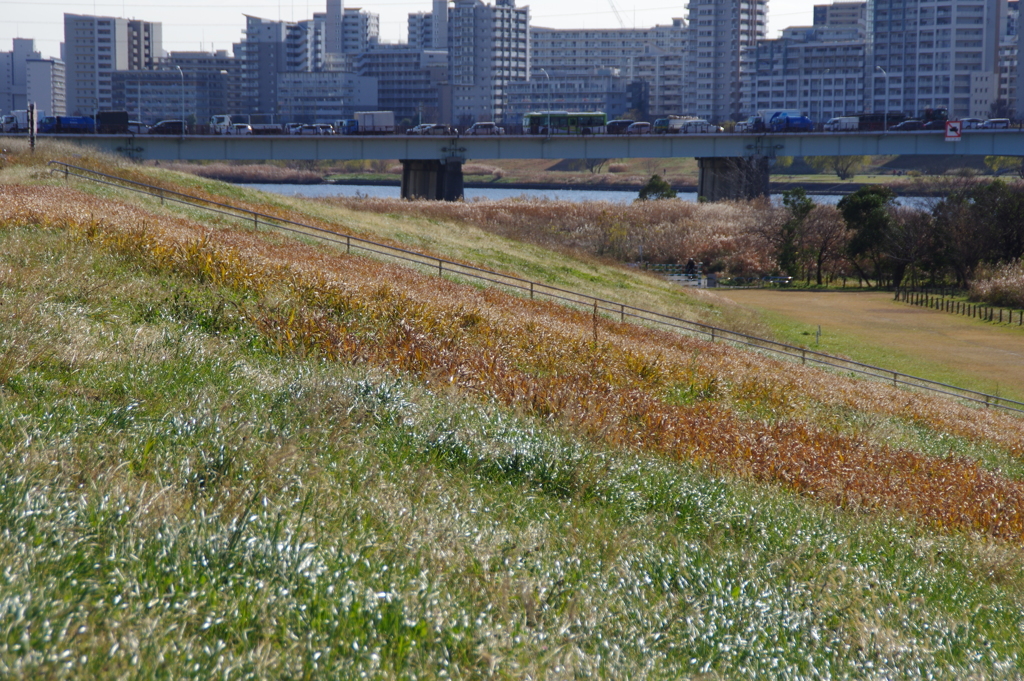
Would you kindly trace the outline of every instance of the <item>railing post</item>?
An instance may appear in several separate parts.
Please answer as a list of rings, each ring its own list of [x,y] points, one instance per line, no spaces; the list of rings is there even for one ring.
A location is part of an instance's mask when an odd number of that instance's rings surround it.
[[[802,364],[806,366],[806,349],[802,349],[801,351],[802,357]]]
[[[530,299],[533,300],[534,298],[534,282],[530,281]]]
[[[625,307],[624,304],[620,304],[620,322],[624,322],[625,317],[624,312]]]
[[[346,238],[346,253],[349,254],[351,253],[351,236],[347,235]]]
[[[438,275],[441,276],[443,275],[443,261],[439,259],[438,262]]]

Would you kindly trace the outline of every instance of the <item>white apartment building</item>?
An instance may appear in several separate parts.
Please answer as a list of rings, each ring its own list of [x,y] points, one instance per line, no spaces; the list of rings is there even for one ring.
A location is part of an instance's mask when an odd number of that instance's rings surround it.
[[[862,29],[866,25],[867,11],[867,2],[835,2],[823,5],[815,5],[813,9],[813,25],[818,26],[848,26]]]
[[[547,110],[588,111],[600,111],[606,113],[610,119],[618,118],[632,109],[642,110],[646,103],[638,100],[636,85],[643,85],[638,81],[631,82],[616,69],[604,67],[578,68],[567,71],[553,71],[548,79],[547,72],[528,81],[516,81],[509,84],[509,118],[520,124],[526,112]],[[642,88],[642,93],[646,93],[646,88]]]
[[[744,102],[750,102],[754,71],[754,50],[758,42],[765,39],[767,0],[689,0],[687,21],[689,40],[686,71],[690,83],[685,92],[687,99],[684,109],[710,121],[737,120],[744,117]]]
[[[326,0],[326,13],[314,13],[313,20],[323,24],[324,46],[325,52],[329,55],[346,55],[353,56],[367,49],[379,41],[379,15],[356,8],[345,8],[342,0]]]
[[[351,117],[352,112],[360,110],[378,110],[377,79],[344,72],[330,71],[314,72],[287,72],[278,74],[276,110],[286,121],[309,123],[330,123],[343,118]]]
[[[494,5],[488,5],[479,0],[455,0],[454,5],[448,9],[448,48],[451,107],[453,122],[458,125],[468,125],[478,121],[492,121],[504,122],[507,105],[506,84],[512,81],[527,80],[529,72],[529,8],[516,8],[514,0],[497,0]]]
[[[429,13],[413,13],[408,16],[408,44],[416,49],[431,50],[447,50],[448,42],[448,0],[433,0],[433,11]]]
[[[215,52],[191,51],[173,51],[159,63],[158,68],[175,71],[179,66],[187,79],[196,76],[216,76],[215,80],[206,77],[205,82],[220,82],[219,86],[223,91],[220,96],[222,110],[217,110],[215,114],[243,112],[243,100],[240,81],[241,68],[240,61],[225,50],[219,50]],[[204,119],[200,117],[199,122],[204,123]]]
[[[451,112],[445,109],[446,98],[442,96],[446,90],[448,75],[448,56],[445,50],[423,50],[409,44],[377,44],[358,56],[357,72],[362,76],[375,78],[377,85],[377,106],[382,110],[394,111],[396,122],[406,121],[411,124],[445,122],[450,122]]]
[[[919,116],[929,110],[947,109],[949,117],[984,116],[998,92],[998,63],[1001,32],[1006,25],[1007,5],[1006,0],[868,0],[868,41],[867,52],[868,108],[880,112],[885,110]]]
[[[761,111],[778,110],[794,110],[802,112],[817,123],[822,123],[833,117],[859,113],[863,110],[865,49],[864,40],[826,42],[816,39],[811,28],[801,39],[794,36],[761,42],[756,49],[756,71],[747,112],[751,114]]]
[[[13,49],[9,52],[0,52],[0,111],[25,110],[29,101],[27,89],[27,66],[29,59],[40,59],[40,53],[35,50],[34,39],[14,38],[13,43]]]
[[[34,103],[38,112],[43,113],[48,116],[61,116],[66,115],[66,84],[65,65],[63,61],[58,59],[33,59],[26,60],[26,97],[27,103]]]
[[[67,112],[72,115],[91,115],[97,111],[111,109],[112,86],[111,81],[113,72],[120,70],[151,70],[163,55],[161,24],[120,18],[70,14],[64,14],[64,27],[63,60],[65,64]]]
[[[833,117],[859,113],[864,109],[866,2],[833,4],[814,7],[815,26],[786,27],[778,39],[760,41],[756,49],[755,74],[749,102],[746,107],[748,113],[775,110],[799,110],[819,124]]]
[[[687,41],[688,37],[685,21],[676,17],[671,24],[642,29],[558,29],[531,27],[531,80],[563,78],[563,74],[584,69],[614,69],[629,82],[641,80],[647,82],[648,101],[645,109],[649,116],[654,117],[694,113],[685,109],[684,94],[688,81],[685,70]],[[564,88],[581,87],[570,80],[565,83]]]

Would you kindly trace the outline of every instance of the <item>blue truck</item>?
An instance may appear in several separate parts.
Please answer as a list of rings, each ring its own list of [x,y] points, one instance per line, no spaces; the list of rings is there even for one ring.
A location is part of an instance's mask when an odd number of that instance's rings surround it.
[[[42,134],[56,133],[75,134],[91,134],[96,132],[95,123],[92,117],[58,116],[50,116],[42,119],[38,126],[38,132]]]

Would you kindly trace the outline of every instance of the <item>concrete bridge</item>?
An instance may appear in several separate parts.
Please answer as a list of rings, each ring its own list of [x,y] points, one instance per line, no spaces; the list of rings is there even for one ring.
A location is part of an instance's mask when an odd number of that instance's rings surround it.
[[[966,130],[958,142],[948,142],[941,131],[897,132],[785,133],[732,133],[680,135],[523,136],[263,136],[61,135],[53,137],[140,160],[192,161],[197,160],[349,160],[398,159],[403,163],[402,198],[461,199],[463,192],[462,164],[468,159],[542,159],[697,158],[699,167],[698,194],[712,200],[768,195],[769,160],[777,156],[924,155],[956,156],[979,155],[1024,156],[1024,130],[1005,130]]]

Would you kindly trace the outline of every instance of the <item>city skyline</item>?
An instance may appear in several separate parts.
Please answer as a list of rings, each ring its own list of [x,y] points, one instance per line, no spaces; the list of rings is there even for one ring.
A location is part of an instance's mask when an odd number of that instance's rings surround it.
[[[163,44],[166,51],[231,50],[232,44],[240,41],[245,24],[244,14],[275,20],[293,21],[311,18],[314,12],[323,12],[323,0],[283,0],[279,2],[244,2],[240,0],[220,0],[215,3],[201,3],[196,0],[188,0],[170,5],[152,1],[134,2],[106,2],[83,0],[28,2],[0,0],[5,20],[0,23],[0,50],[8,49],[13,38],[34,38],[38,50],[46,57],[59,57],[64,28],[63,13],[119,17],[162,23],[164,37]],[[686,15],[684,2],[672,4],[656,0],[627,4],[621,0],[601,0],[597,3],[569,0],[557,3],[547,0],[520,1],[516,4],[530,7],[531,25],[553,28],[616,28],[620,26],[619,17],[628,28],[670,23],[672,18]],[[381,39],[387,42],[405,42],[408,13],[430,12],[430,0],[368,0],[350,5],[380,15]],[[788,26],[812,24],[813,4],[820,4],[826,0],[771,0],[769,4],[769,38]],[[182,19],[182,11],[202,12],[202,24]]]

